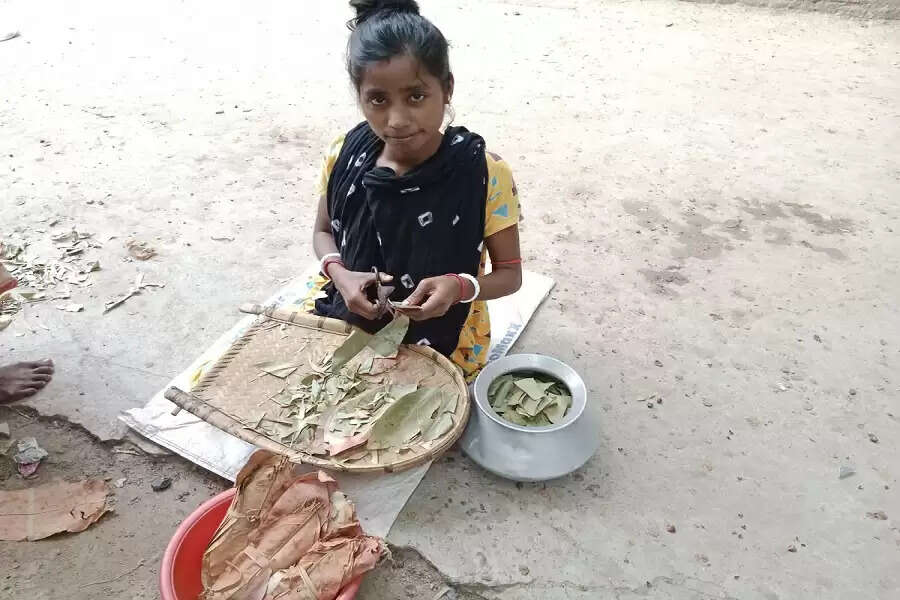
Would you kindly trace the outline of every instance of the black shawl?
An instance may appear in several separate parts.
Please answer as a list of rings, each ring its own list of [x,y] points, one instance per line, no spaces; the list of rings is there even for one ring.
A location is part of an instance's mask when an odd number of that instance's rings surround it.
[[[373,266],[393,276],[396,289],[390,299],[401,301],[410,295],[422,279],[450,273],[467,273],[477,277],[483,247],[487,177],[484,139],[462,127],[448,127],[437,153],[409,173],[398,177],[391,168],[374,166],[385,145],[364,121],[348,133],[329,179],[327,191],[327,205],[334,239],[346,267],[353,271],[370,272]],[[412,322],[404,343],[429,345],[448,357],[456,348],[461,330],[469,314],[471,304],[456,304],[442,317],[422,322]],[[389,315],[378,321],[370,321],[349,311],[332,283],[324,287],[328,297],[316,301],[316,313],[350,322],[369,332],[377,331],[390,320]]]

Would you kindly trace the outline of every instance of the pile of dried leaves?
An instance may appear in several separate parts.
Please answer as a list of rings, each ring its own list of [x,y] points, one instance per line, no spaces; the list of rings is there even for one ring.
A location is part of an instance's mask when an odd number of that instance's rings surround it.
[[[19,287],[33,290],[38,297],[28,300],[41,299],[61,285],[83,287],[91,286],[92,282],[89,274],[100,269],[99,261],[93,260],[85,260],[84,253],[92,248],[99,248],[103,246],[94,239],[92,234],[81,232],[73,229],[50,236],[58,253],[52,257],[29,257],[26,251],[29,244],[26,240],[6,241],[0,246],[0,258],[7,269],[19,281]],[[72,291],[51,293],[53,299],[68,298]]]
[[[100,261],[87,259],[85,254],[89,249],[102,247],[91,234],[80,232],[74,228],[51,236],[56,256],[36,256],[28,250],[29,242],[23,239],[5,240],[0,246],[0,260],[10,275],[18,281],[18,288],[5,296],[0,304],[0,329],[4,328],[28,304],[50,300],[57,301],[71,299],[74,288],[85,288],[93,284],[91,273],[100,270]],[[81,312],[84,305],[71,303],[57,303],[56,308],[69,312]],[[28,329],[33,329],[26,323]]]
[[[338,488],[336,482],[322,471],[298,477],[293,472],[294,466],[286,458],[264,451],[256,451],[235,479],[237,492],[225,517],[204,555],[201,574],[203,586],[202,600],[334,600],[344,587],[376,566],[388,552],[382,539],[365,536],[357,520],[354,506]]]
[[[287,386],[269,399],[269,405],[261,415],[245,426],[292,448],[318,455],[341,455],[341,461],[352,462],[368,457],[372,451],[393,449],[401,452],[418,443],[434,441],[453,429],[459,394],[421,386],[417,383],[384,383],[376,364],[377,357],[394,358],[409,326],[409,318],[398,313],[392,322],[374,336],[357,329],[332,353],[316,363],[268,362],[256,365],[262,374],[285,379],[302,367],[313,371],[300,379],[297,385]],[[365,360],[352,360],[368,347],[374,354]]]
[[[53,245],[53,254],[41,255],[33,250],[29,241],[21,236],[7,238],[0,245],[0,262],[18,282],[18,288],[0,299],[0,329],[5,328],[26,305],[37,302],[70,300],[77,290],[92,286],[94,282],[91,274],[101,269],[100,262],[88,256],[90,250],[104,247],[92,234],[72,228],[49,235]],[[148,287],[164,287],[164,284],[146,283],[142,274],[138,274],[134,283],[128,291],[113,298],[105,304],[104,313],[108,312]],[[155,255],[155,251],[144,243],[130,241],[126,244],[129,254],[138,260],[146,260]],[[61,311],[76,313],[84,310],[84,304],[55,302],[54,306]],[[51,227],[57,224],[55,220],[48,223]],[[36,229],[40,234],[46,230]],[[33,330],[26,322],[26,328]]]
[[[562,422],[572,403],[571,393],[563,383],[552,377],[542,373],[528,372],[516,372],[503,375],[495,379],[488,388],[488,400],[499,416],[517,425],[536,427],[548,426]]]
[[[0,332],[10,325],[14,318],[21,308],[21,301],[13,297],[12,294],[5,294],[0,299]]]

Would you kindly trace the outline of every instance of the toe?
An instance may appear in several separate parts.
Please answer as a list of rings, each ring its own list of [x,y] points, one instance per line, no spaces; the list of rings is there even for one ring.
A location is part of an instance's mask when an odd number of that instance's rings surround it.
[[[33,373],[31,379],[32,382],[41,382],[43,385],[52,380],[52,376],[49,374]]]
[[[39,390],[39,388],[33,387],[28,387],[22,389],[18,395],[19,398],[26,398],[35,395]]]
[[[37,374],[51,376],[55,373],[53,366],[40,366],[32,368],[32,373]]]
[[[54,364],[52,359],[43,359],[43,360],[24,363],[23,364],[28,367],[33,368],[49,367],[52,368]]]

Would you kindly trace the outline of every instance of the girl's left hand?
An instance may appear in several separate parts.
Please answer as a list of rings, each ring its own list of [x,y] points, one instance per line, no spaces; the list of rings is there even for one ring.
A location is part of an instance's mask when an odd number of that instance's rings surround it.
[[[422,306],[416,309],[405,311],[401,308],[397,309],[416,321],[423,321],[438,317],[444,316],[450,308],[460,300],[459,282],[453,276],[439,276],[422,280],[406,301],[407,305]]]

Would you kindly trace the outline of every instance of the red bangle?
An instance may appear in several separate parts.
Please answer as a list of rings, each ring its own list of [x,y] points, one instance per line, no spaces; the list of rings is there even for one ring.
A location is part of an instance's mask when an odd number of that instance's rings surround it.
[[[453,273],[448,273],[446,276],[452,277],[456,279],[458,283],[459,287],[459,293],[458,298],[454,304],[459,304],[463,298],[465,290],[464,287],[464,282],[462,277],[457,274]]]
[[[343,262],[340,258],[332,258],[325,261],[323,265],[322,270],[323,274],[330,279],[331,279],[328,269],[332,264],[336,263],[342,265],[340,266],[345,266]]]
[[[507,265],[522,264],[523,260],[520,258],[516,259],[511,260],[491,262],[492,265]]]

